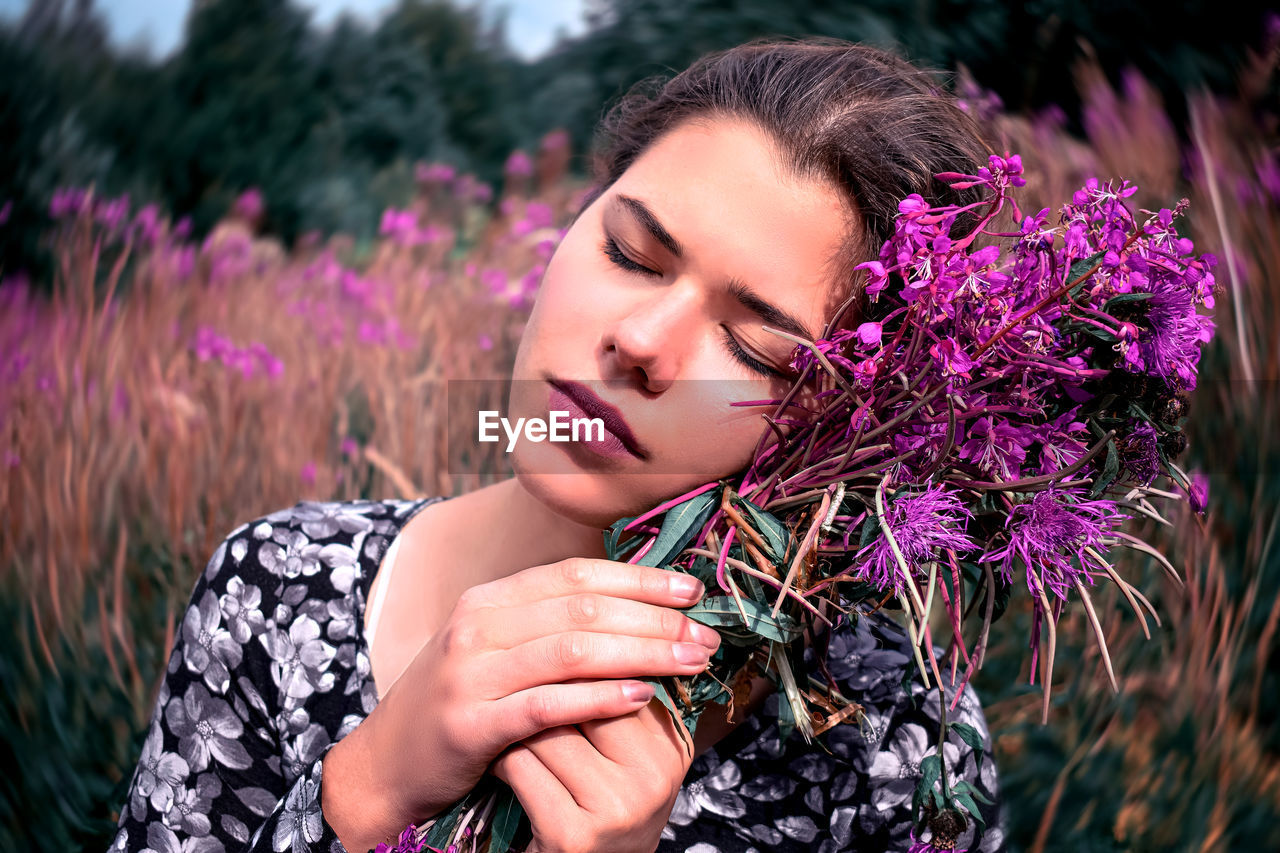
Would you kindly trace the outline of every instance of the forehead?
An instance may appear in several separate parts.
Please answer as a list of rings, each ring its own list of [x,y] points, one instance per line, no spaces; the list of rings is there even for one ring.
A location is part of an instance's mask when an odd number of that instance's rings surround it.
[[[620,177],[605,196],[605,217],[626,216],[616,194],[640,197],[680,243],[691,264],[706,265],[706,273],[733,276],[762,291],[766,290],[809,318],[811,328],[820,329],[851,229],[851,211],[842,194],[830,183],[796,176],[786,168],[784,155],[767,132],[744,120],[716,118],[685,122],[660,137]]]

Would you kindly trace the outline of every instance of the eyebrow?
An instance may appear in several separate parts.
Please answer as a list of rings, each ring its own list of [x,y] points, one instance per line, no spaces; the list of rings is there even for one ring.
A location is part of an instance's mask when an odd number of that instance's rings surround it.
[[[735,277],[730,279],[728,291],[739,303],[769,324],[781,330],[811,340],[815,339],[802,322],[781,308],[767,301],[740,279]],[[643,201],[623,194],[614,196],[615,201],[625,206],[655,240],[677,258],[683,258],[683,249],[679,241],[666,229]]]

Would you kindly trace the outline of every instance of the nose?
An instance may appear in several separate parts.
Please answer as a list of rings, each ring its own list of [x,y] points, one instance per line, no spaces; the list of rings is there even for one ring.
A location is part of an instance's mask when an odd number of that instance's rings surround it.
[[[604,374],[629,379],[638,378],[646,390],[657,393],[667,389],[680,374],[695,345],[697,320],[700,315],[700,302],[694,288],[676,283],[660,292],[629,306],[606,327],[602,340],[606,355],[614,357]]]

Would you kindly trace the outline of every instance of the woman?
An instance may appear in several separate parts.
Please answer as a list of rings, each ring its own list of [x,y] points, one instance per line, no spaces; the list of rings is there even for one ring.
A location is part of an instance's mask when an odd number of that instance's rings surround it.
[[[838,725],[820,745],[779,739],[771,683],[761,676],[733,720],[705,714],[690,745],[639,677],[699,673],[720,638],[679,612],[701,595],[677,574],[605,560],[601,532],[616,520],[747,466],[760,435],[762,409],[729,408],[733,400],[777,398],[790,384],[790,343],[761,329],[763,323],[813,338],[858,284],[852,267],[873,255],[892,227],[897,200],[912,192],[939,198],[936,171],[970,171],[986,154],[968,118],[923,73],[885,53],[832,40],[756,42],[704,58],[651,95],[634,89],[608,115],[598,184],[550,261],[517,354],[508,420],[606,407],[617,414],[606,442],[516,443],[512,479],[451,499],[298,505],[242,526],[226,539],[199,580],[174,649],[113,850],[365,850],[446,809],[489,771],[512,786],[532,821],[531,851],[908,849],[913,786],[938,710],[909,679],[909,646],[900,629],[879,613],[832,629],[824,665],[847,695],[866,706],[867,725]],[[996,799],[995,768],[947,745],[946,766]],[[952,717],[988,731],[971,688]],[[999,849],[1002,832],[994,824],[980,849]]]

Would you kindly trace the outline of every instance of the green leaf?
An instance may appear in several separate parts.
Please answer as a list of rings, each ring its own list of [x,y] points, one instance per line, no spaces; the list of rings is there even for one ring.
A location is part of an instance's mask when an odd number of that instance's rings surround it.
[[[790,703],[786,701],[783,697],[779,696],[778,707],[778,720],[780,741],[784,743],[788,740],[795,727],[795,721]]]
[[[435,847],[442,847],[446,842],[452,833],[465,808],[470,808],[477,798],[469,794],[459,800],[445,813],[435,820],[424,839],[426,844]]]
[[[801,626],[797,620],[781,611],[776,618],[770,616],[770,608],[746,597],[742,601],[742,610],[748,615],[745,624],[736,601],[731,596],[711,596],[682,611],[692,619],[712,627],[744,627],[762,637],[782,643],[790,643],[801,634]]]
[[[985,829],[985,822],[977,805],[968,793],[953,793],[953,799],[960,804],[979,825]]]
[[[1120,462],[1115,440],[1108,441],[1106,459],[1102,473],[1094,484],[1091,493],[1091,498],[1097,499],[1109,485],[1113,484],[1119,473]]]
[[[516,795],[510,788],[504,785],[495,808],[488,853],[507,853],[524,813]]]
[[[947,727],[960,736],[962,740],[974,750],[977,767],[980,771],[984,755],[984,741],[976,728],[968,724],[962,723],[952,723]]]
[[[619,545],[619,541],[623,535],[625,527],[637,517],[621,518],[613,524],[604,536],[606,555],[608,559],[618,561],[625,561],[628,554],[640,546],[643,540],[642,536],[634,536],[624,545]]]
[[[941,761],[939,756],[935,753],[924,758],[920,763],[921,777],[916,787],[916,792],[922,800],[934,790],[935,783],[939,780],[941,773]]]
[[[1108,313],[1111,313],[1112,306],[1117,305],[1148,300],[1154,296],[1154,293],[1142,292],[1129,292],[1131,293],[1120,294],[1109,299],[1105,304],[1103,310]]]
[[[652,547],[636,564],[653,567],[661,566],[671,561],[685,546],[692,537],[705,523],[720,500],[721,486],[707,492],[703,492],[672,508],[665,513],[660,531]]]
[[[786,562],[786,546],[788,535],[786,528],[776,517],[744,498],[738,497],[734,501],[735,506],[745,511],[749,521],[764,539],[767,546],[767,555],[777,564]]]
[[[1071,282],[1088,272],[1096,263],[1104,257],[1105,252],[1099,252],[1090,257],[1078,260],[1072,264],[1068,273],[1066,281]],[[1078,287],[1086,283],[1082,282]]]

